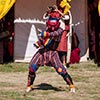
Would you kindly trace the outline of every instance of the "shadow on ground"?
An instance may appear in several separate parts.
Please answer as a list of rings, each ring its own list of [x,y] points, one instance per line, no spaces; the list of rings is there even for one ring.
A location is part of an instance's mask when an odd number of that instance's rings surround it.
[[[63,91],[65,90],[61,88],[63,87],[58,87],[58,88],[46,83],[42,83],[39,85],[35,85],[37,86],[32,89],[35,90],[35,89],[42,90],[50,90],[59,91]]]

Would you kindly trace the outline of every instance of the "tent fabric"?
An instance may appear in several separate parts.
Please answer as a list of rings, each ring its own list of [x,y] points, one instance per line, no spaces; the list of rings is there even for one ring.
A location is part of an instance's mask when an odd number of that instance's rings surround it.
[[[15,4],[15,21],[14,19],[15,27],[15,33],[14,50],[14,61],[17,62],[29,62],[37,50],[34,46],[33,44],[37,41],[38,37],[37,36],[38,32],[37,30],[38,28],[44,30],[45,30],[45,20],[43,20],[43,15],[47,10],[47,6],[50,6],[55,4],[55,1],[53,0],[36,0],[34,3],[34,0],[28,0],[30,1],[24,0],[17,0]]]
[[[36,34],[38,34],[38,33],[37,29],[39,28],[43,30],[45,29],[45,20],[43,20],[43,15],[47,10],[47,6],[50,6],[56,4],[56,0],[36,0],[34,3],[34,0],[17,0],[15,4],[15,21],[14,19],[15,26],[15,30],[14,47],[14,61],[17,62],[21,61],[22,62],[29,62],[34,54],[35,53],[35,49],[33,45],[33,44],[36,39],[37,38],[33,36]],[[83,56],[85,55],[88,48],[87,27],[86,29],[87,19],[86,11],[87,7],[86,4],[87,4],[86,0],[82,0],[79,2],[76,0],[72,0],[71,5],[72,6],[71,8],[72,16],[74,16],[73,19],[73,28],[75,29],[75,33],[76,32],[80,42],[79,47],[81,51],[81,56]],[[76,7],[76,1],[78,6]],[[85,58],[87,59],[87,54]],[[83,4],[81,5],[83,6],[79,6],[79,5]],[[80,15],[79,13],[80,11]],[[80,16],[77,16],[78,15]]]
[[[98,7],[99,17],[100,15],[100,0],[99,0]]]
[[[7,13],[13,5],[14,4],[16,0],[0,0],[0,19],[2,19]]]

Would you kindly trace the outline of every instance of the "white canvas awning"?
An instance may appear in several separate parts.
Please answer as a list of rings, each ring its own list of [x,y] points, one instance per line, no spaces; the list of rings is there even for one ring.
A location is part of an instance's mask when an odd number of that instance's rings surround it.
[[[34,3],[34,0],[28,0],[30,1],[24,0],[17,0],[15,6],[15,33],[14,50],[14,60],[18,62],[19,61],[23,62],[27,62],[30,61],[30,60],[36,51],[36,48],[34,48],[33,44],[37,39],[36,33],[38,35],[37,28],[39,28],[43,30],[45,29],[45,21],[42,17],[45,12],[46,12],[47,8],[47,6],[54,5],[56,2],[56,0],[36,0]],[[78,37],[80,42],[79,47],[81,51],[81,56],[82,58],[85,54],[86,55],[85,58],[86,60],[88,56],[88,53],[86,53],[88,49],[88,44],[87,27],[87,0],[72,0],[71,3],[71,10],[73,18],[73,26],[74,30],[76,33]]]

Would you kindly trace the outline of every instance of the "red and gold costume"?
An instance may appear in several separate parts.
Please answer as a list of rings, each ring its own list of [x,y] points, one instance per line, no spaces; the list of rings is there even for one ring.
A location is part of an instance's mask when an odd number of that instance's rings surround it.
[[[45,66],[43,65],[55,67],[53,68],[55,69],[57,73],[61,75],[65,81],[69,86],[70,87],[72,92],[74,92],[75,91],[74,86],[72,80],[72,79],[63,65],[59,58],[58,53],[56,50],[59,44],[60,40],[63,30],[63,29],[59,27],[59,24],[58,27],[51,27],[47,26],[50,27],[47,29],[54,29],[54,31],[50,32],[52,31],[47,31],[49,32],[45,35],[44,33],[41,33],[42,38],[48,38],[52,39],[52,41],[49,46],[44,46],[44,47],[39,49],[33,57],[30,62],[29,67],[28,82],[26,92],[29,92],[32,88],[32,86],[36,76],[36,72],[40,66]],[[52,14],[49,16],[53,15],[51,16],[58,14],[58,12],[54,12],[56,11],[50,13]],[[54,24],[50,22],[52,25]],[[48,26],[48,21],[47,24]],[[57,25],[56,23],[55,26]]]

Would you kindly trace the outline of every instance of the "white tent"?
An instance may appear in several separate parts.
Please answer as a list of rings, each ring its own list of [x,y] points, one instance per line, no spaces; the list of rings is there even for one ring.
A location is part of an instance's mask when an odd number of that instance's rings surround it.
[[[39,32],[37,32],[37,28],[45,29],[45,22],[42,17],[45,12],[46,12],[47,8],[47,6],[54,5],[56,2],[56,0],[36,0],[34,3],[34,0],[28,0],[30,1],[24,0],[17,0],[15,6],[15,21],[14,19],[15,27],[15,33],[14,50],[14,61],[17,62],[29,62],[32,57],[36,51],[36,48],[34,48],[33,43],[37,40],[37,36],[35,35]],[[72,0],[71,3],[71,10],[73,18],[73,27],[75,31],[76,32],[80,42],[79,47],[81,51],[81,61],[87,61],[88,53],[87,54],[88,48],[88,43],[87,26],[87,0]]]

